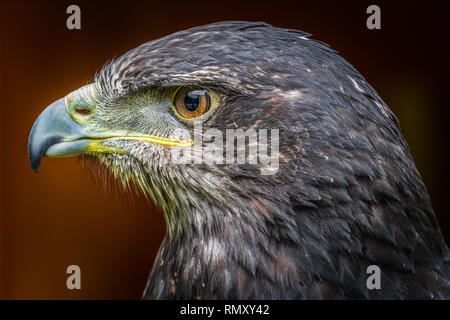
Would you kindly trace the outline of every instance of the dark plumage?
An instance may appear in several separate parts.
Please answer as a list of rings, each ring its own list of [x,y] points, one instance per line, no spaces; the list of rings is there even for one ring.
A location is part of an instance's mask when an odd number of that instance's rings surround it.
[[[309,39],[307,33],[273,27],[263,23],[237,22],[221,22],[176,33],[139,46],[104,67],[95,79],[97,97],[92,113],[82,125],[88,133],[104,127],[175,138],[175,127],[193,131],[191,124],[182,122],[168,110],[152,107],[165,105],[165,89],[174,86],[196,86],[213,90],[221,97],[216,111],[202,121],[204,129],[215,128],[224,131],[229,128],[279,128],[280,167],[276,175],[260,175],[260,165],[175,164],[167,156],[168,146],[142,141],[104,141],[103,146],[127,150],[123,153],[89,150],[88,154],[108,166],[125,184],[131,179],[164,210],[168,227],[168,233],[156,259],[144,296],[149,299],[315,299],[354,298],[421,299],[450,297],[449,272],[449,252],[436,221],[427,192],[401,133],[396,118],[375,91],[353,67],[325,44]],[[374,264],[381,268],[381,289],[370,290],[366,287],[367,267]],[[30,140],[30,158],[34,164],[38,156],[31,133]]]

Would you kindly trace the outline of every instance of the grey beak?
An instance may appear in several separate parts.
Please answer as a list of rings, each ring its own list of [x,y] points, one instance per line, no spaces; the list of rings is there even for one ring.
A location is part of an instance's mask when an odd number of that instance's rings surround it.
[[[57,145],[65,142],[77,140],[87,136],[82,127],[72,119],[67,110],[66,105],[65,98],[61,98],[49,106],[39,115],[32,128],[29,136],[28,147],[28,154],[32,169],[36,172],[39,170],[41,159],[44,155],[54,156],[58,156],[57,151],[58,147]],[[47,151],[54,145],[55,152],[52,154],[47,154]],[[80,140],[77,144],[87,144],[86,140]],[[66,147],[65,149],[65,155],[69,155]],[[70,145],[73,146],[74,142]]]

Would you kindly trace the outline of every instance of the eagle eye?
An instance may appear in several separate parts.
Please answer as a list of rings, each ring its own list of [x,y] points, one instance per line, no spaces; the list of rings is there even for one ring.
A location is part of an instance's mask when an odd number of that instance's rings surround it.
[[[174,102],[174,108],[177,114],[183,118],[192,119],[200,116],[206,113],[210,109],[211,105],[211,95],[207,89],[201,89],[181,88],[175,93]]]

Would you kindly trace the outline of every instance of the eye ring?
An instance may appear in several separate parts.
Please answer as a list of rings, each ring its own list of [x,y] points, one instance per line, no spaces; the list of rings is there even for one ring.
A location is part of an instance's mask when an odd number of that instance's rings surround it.
[[[175,111],[181,118],[188,119],[193,119],[199,117],[209,111],[213,102],[211,93],[206,89],[184,88],[179,88],[175,93],[173,101],[173,106]]]

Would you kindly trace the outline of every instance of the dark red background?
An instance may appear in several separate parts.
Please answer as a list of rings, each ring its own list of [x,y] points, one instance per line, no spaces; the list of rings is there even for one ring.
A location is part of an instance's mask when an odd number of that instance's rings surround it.
[[[89,81],[105,62],[142,43],[185,28],[222,20],[240,20],[263,21],[282,27],[300,29],[329,44],[356,67],[376,89],[400,120],[403,132],[429,191],[437,216],[448,241],[450,237],[450,224],[448,210],[448,81],[449,73],[448,52],[444,46],[448,41],[448,18],[441,2],[428,1],[420,3],[367,1],[351,2],[297,1],[243,2],[216,1],[198,2],[151,1],[135,2],[47,1],[25,2],[16,0],[9,3],[1,1],[0,20],[0,239],[0,297],[9,299],[136,298],[140,297],[165,229],[161,213],[156,211],[140,196],[129,197],[111,181],[106,188],[74,159],[44,159],[39,175],[32,172],[27,160],[27,140],[29,131],[38,114],[50,103]],[[65,270],[70,263],[80,265],[82,272],[82,290],[67,291]],[[66,28],[66,7],[71,4],[80,5],[82,14],[82,29],[74,32]],[[371,31],[366,28],[366,7],[371,4],[379,4],[382,14],[382,30]]]

